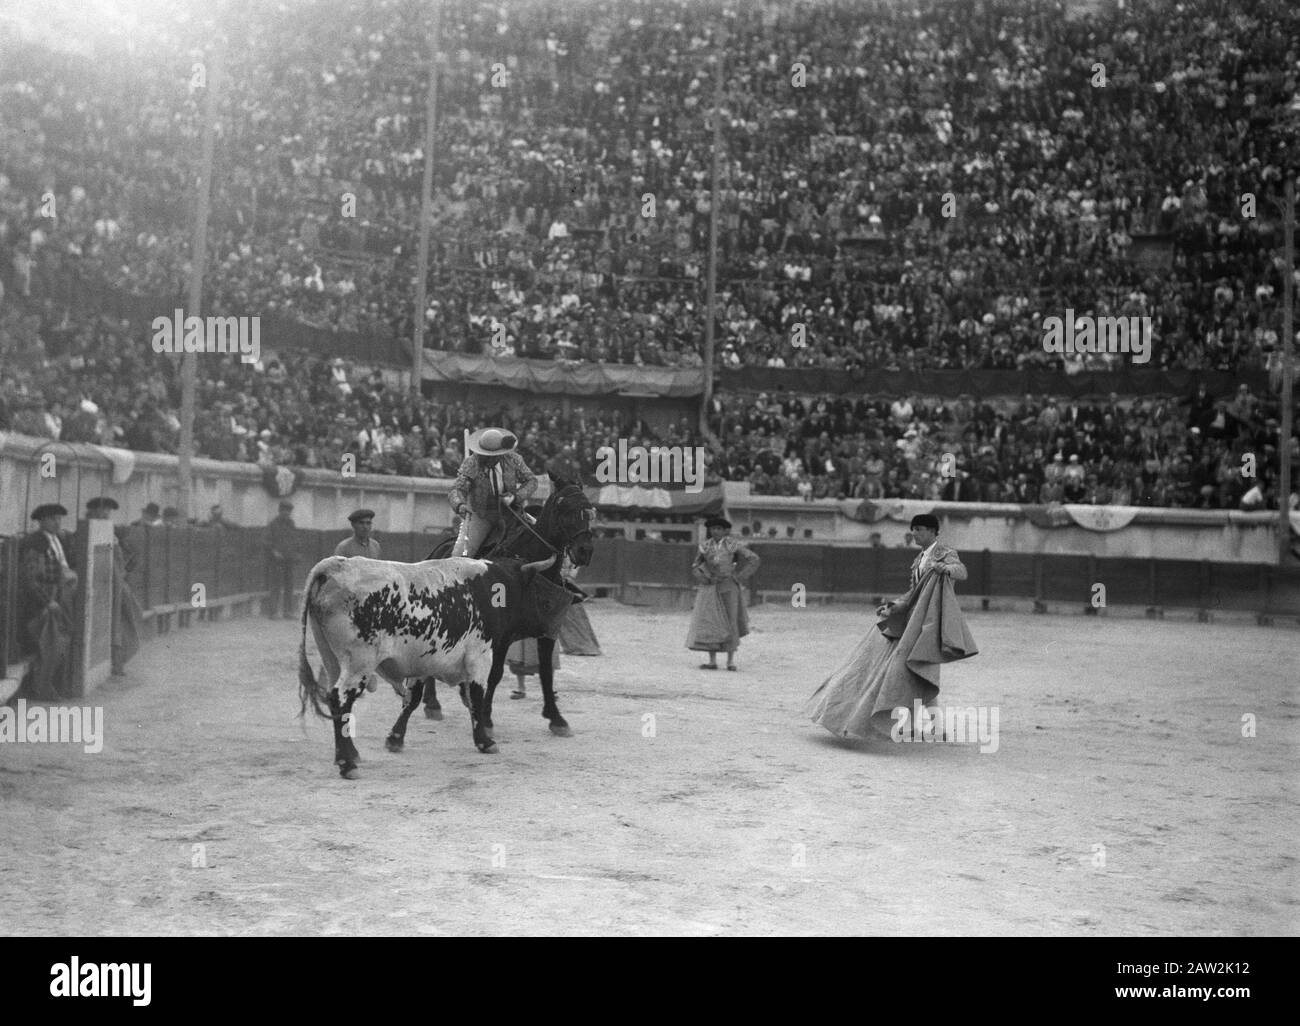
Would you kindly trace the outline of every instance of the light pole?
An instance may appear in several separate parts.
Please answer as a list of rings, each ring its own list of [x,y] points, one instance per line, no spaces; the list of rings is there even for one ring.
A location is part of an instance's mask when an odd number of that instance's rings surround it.
[[[1295,176],[1288,171],[1285,182],[1285,200],[1283,250],[1283,296],[1281,342],[1282,373],[1281,390],[1281,420],[1279,440],[1278,535],[1279,553],[1279,565],[1285,565],[1290,549],[1289,499],[1292,485],[1291,462],[1291,437],[1293,429],[1293,345],[1295,186]]]
[[[195,202],[195,218],[186,316],[202,317],[203,282],[206,268],[207,240],[214,147],[215,124],[220,66],[220,44],[218,40],[206,56],[203,130]],[[188,519],[193,513],[193,474],[195,397],[196,387],[196,353],[181,351],[181,405],[178,462],[179,489],[178,504],[183,516]],[[213,32],[213,39],[219,39],[219,32]]]
[[[430,226],[432,214],[432,189],[433,153],[437,96],[438,54],[440,45],[441,1],[434,0],[431,27],[428,40],[429,52],[421,205],[416,276],[411,389],[416,397],[421,396],[421,387],[426,308],[426,288]]]
[[[719,164],[721,146],[722,90],[726,36],[725,23],[720,23],[716,38],[714,103],[713,108],[713,132],[709,232],[709,250],[707,256],[704,355],[704,379],[700,415],[700,431],[704,436],[709,436],[708,410],[714,386],[716,287]]]

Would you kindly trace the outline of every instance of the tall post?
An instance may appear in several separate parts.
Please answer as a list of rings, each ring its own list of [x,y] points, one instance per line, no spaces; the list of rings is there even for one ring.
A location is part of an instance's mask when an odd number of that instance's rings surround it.
[[[429,53],[423,155],[424,156],[415,296],[414,327],[411,389],[417,397],[421,394],[422,368],[427,300],[426,293],[430,223],[432,215],[432,189],[433,155],[437,93],[438,57],[440,41],[441,0],[434,0],[431,27],[428,39]]]
[[[1289,499],[1292,483],[1290,452],[1293,426],[1293,342],[1295,193],[1295,175],[1288,172],[1285,184],[1283,295],[1281,343],[1282,369],[1281,398],[1281,421],[1279,443],[1279,480],[1278,495],[1279,521],[1278,525],[1279,565],[1285,565],[1290,549]]]
[[[722,98],[722,87],[724,72],[724,49],[726,41],[725,23],[720,23],[716,40],[712,159],[706,297],[704,350],[704,386],[699,418],[701,435],[709,435],[708,412],[714,386],[715,340],[714,328],[716,313],[717,236],[719,196],[719,165],[721,144]]]
[[[219,44],[214,44],[206,57],[205,75],[204,116],[195,205],[195,215],[186,316],[202,317],[203,285],[206,267],[207,240],[214,147],[215,124],[219,73]],[[186,519],[194,515],[192,463],[194,452],[194,427],[197,353],[181,352],[181,420],[178,458],[179,490],[179,510]]]

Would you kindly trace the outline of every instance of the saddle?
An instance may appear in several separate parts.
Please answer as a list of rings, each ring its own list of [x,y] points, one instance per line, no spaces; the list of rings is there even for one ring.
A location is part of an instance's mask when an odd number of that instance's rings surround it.
[[[489,532],[473,558],[486,559],[492,555],[504,539],[508,526],[505,520],[500,520],[493,524]]]
[[[503,540],[508,526],[503,522],[494,524],[478,551],[472,558],[483,559],[488,559]],[[457,536],[453,531],[438,542],[425,558],[427,560],[449,558],[454,548]]]

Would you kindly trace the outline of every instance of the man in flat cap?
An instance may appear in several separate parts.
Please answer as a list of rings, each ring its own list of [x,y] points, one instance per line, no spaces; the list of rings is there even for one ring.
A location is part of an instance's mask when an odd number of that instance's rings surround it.
[[[353,512],[348,518],[352,528],[353,535],[339,543],[334,550],[335,555],[346,557],[360,556],[373,559],[382,559],[380,542],[371,536],[375,514],[373,510],[363,508]]]
[[[274,620],[282,607],[284,619],[293,619],[292,605],[294,585],[293,551],[296,535],[296,528],[292,519],[293,504],[285,499],[279,503],[277,516],[268,526],[267,544],[269,601],[266,616]]]
[[[72,537],[61,530],[62,518],[68,514],[65,507],[53,502],[36,507],[31,516],[39,526],[24,537],[19,548],[20,580],[20,620],[25,628],[27,645],[37,654],[24,688],[28,695],[38,700],[50,700],[71,695],[72,620],[78,576],[72,565]]]
[[[138,652],[143,620],[143,611],[128,582],[127,575],[134,562],[133,554],[114,536],[113,557],[112,619],[110,652],[112,677],[124,676],[124,665]],[[111,513],[119,508],[118,502],[108,497],[90,499],[87,504],[87,519],[111,520]]]

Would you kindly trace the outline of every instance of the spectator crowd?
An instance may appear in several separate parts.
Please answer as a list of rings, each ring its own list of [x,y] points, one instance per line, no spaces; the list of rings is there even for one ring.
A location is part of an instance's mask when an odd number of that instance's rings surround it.
[[[1281,0],[1104,5],[1079,18],[1067,2],[834,0],[817,4],[596,0],[578,5],[449,3],[442,22],[426,344],[448,351],[651,366],[700,367],[716,57],[723,53],[717,364],[855,370],[1015,369],[1044,365],[1042,318],[1064,312],[1151,316],[1156,330],[1152,367],[1277,370],[1281,272],[1271,199],[1297,154],[1285,111],[1296,101],[1300,9]],[[106,291],[173,299],[183,296],[190,261],[192,190],[209,79],[220,97],[205,311],[225,315],[279,315],[331,332],[409,338],[423,152],[424,8],[395,0],[258,5],[223,23],[204,5],[182,0],[94,42],[90,56],[0,37],[0,426],[40,435],[170,452],[179,432],[176,365],[149,349],[147,332],[83,302]],[[866,498],[902,496],[1220,506],[1255,504],[1268,490],[1230,472],[1243,453],[1278,449],[1276,401],[1247,395],[1120,399],[1080,407],[1028,396],[1022,401],[723,396],[712,418],[714,471],[765,493]],[[284,351],[255,369],[229,362],[201,377],[195,438],[203,456],[324,467],[353,451],[363,472],[447,474],[464,427],[506,418],[537,457],[589,471],[600,443],[650,432],[603,412],[500,411],[414,399],[335,362]],[[1167,267],[1147,262],[1138,243],[1149,233],[1168,239]],[[1107,369],[1119,358],[1094,354],[1067,369]],[[664,443],[696,441],[688,424],[661,431]]]

